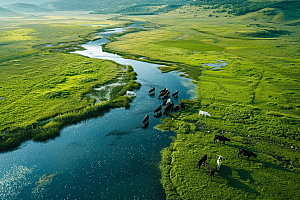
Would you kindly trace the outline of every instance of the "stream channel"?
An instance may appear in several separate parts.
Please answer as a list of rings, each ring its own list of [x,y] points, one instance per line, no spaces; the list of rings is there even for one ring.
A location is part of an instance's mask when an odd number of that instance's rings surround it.
[[[125,31],[127,28],[117,28],[98,33],[105,37],[83,45],[86,50],[73,52],[87,57],[111,60],[123,65],[131,65],[138,74],[137,81],[142,84],[141,89],[133,91],[138,95],[131,104],[129,109],[122,108],[114,109],[97,118],[87,120],[64,128],[60,133],[59,137],[44,143],[29,141],[24,143],[16,150],[0,154],[0,199],[88,199],[156,199],[154,200],[165,199],[165,194],[160,182],[161,176],[159,165],[161,158],[160,151],[166,147],[172,142],[171,137],[177,135],[171,131],[163,132],[154,128],[157,124],[161,123],[160,118],[155,118],[152,111],[163,103],[157,97],[160,90],[167,86],[171,93],[180,90],[178,99],[171,98],[174,104],[178,105],[180,99],[192,99],[196,97],[196,87],[189,79],[179,76],[180,72],[161,73],[156,64],[127,59],[115,54],[102,52],[102,44],[109,42],[108,38],[110,34]],[[148,128],[142,128],[141,122],[147,113],[150,117]],[[157,88],[155,95],[151,96],[147,92],[153,87]],[[140,27],[138,22],[128,27]]]

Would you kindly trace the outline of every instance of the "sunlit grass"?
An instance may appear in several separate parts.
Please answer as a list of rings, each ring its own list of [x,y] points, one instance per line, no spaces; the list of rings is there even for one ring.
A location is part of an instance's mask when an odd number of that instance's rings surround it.
[[[59,132],[65,125],[75,123],[86,118],[95,117],[111,108],[123,106],[128,107],[130,100],[121,97],[125,92],[117,94],[108,102],[95,106],[95,100],[86,95],[93,92],[94,87],[108,83],[116,82],[125,67],[114,62],[97,59],[93,59],[69,53],[71,49],[78,49],[80,44],[94,39],[96,33],[103,29],[118,26],[124,26],[128,21],[121,21],[107,20],[113,16],[95,15],[91,16],[77,12],[70,12],[63,16],[57,17],[59,13],[53,13],[48,17],[34,17],[25,15],[17,19],[1,16],[0,33],[0,90],[0,106],[0,151],[5,151],[19,146],[21,142],[31,139],[38,141],[44,141],[59,135]],[[140,87],[133,80],[135,75],[128,73],[125,77],[126,89]],[[64,116],[61,120],[56,119],[57,115]],[[54,46],[47,47],[48,43]],[[55,117],[56,121],[52,121]]]
[[[267,16],[261,11],[251,13],[237,17],[223,13],[218,13],[216,9],[205,9],[201,7],[193,7],[186,6],[161,16],[139,16],[140,19],[152,22],[159,28],[145,32],[133,33],[120,37],[117,41],[107,45],[107,49],[118,52],[142,56],[149,60],[161,60],[181,66],[185,72],[197,82],[197,100],[185,101],[188,109],[174,114],[164,120],[164,125],[158,125],[159,129],[166,130],[173,129],[177,134],[177,138],[171,146],[162,151],[162,182],[168,199],[284,199],[288,198],[295,199],[299,198],[297,182],[299,178],[300,118],[300,86],[299,31],[298,26],[287,26],[300,19],[299,15],[288,16],[285,11],[277,10],[275,15]],[[214,181],[210,181],[210,177],[206,175],[205,169],[196,170],[197,163],[204,154],[209,155],[208,163],[215,169],[218,155],[224,156],[223,164]],[[237,148],[245,148],[259,153],[257,159],[251,158],[249,162],[244,158],[237,158]],[[225,135],[233,140],[229,144],[223,145],[219,143],[213,144],[213,134]],[[218,60],[226,61],[227,65],[218,70],[214,70],[202,64],[219,62]],[[200,109],[208,112],[213,116],[205,118],[197,115]],[[218,46],[218,50],[201,48],[204,44],[209,47]],[[189,41],[194,41],[198,46],[194,45]]]

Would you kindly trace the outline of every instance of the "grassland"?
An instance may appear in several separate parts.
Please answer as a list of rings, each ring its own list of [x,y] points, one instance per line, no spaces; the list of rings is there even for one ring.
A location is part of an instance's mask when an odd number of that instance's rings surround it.
[[[162,182],[168,199],[299,199],[300,157],[299,151],[300,145],[300,92],[299,78],[300,74],[300,45],[299,12],[286,10],[286,8],[268,8],[238,16],[230,15],[226,12],[219,12],[223,7],[214,10],[209,6],[202,7],[186,6],[161,16],[134,16],[125,18],[151,22],[155,28],[147,31],[139,32],[116,37],[116,41],[107,45],[106,49],[126,55],[132,55],[151,61],[161,61],[169,63],[187,73],[197,85],[197,100],[184,100],[188,108],[163,120],[164,124],[157,126],[165,131],[171,129],[177,132],[177,138],[169,147],[162,151],[162,161],[160,165],[162,172]],[[208,163],[215,169],[218,155],[224,156],[223,164],[217,173],[214,181],[210,181],[210,177],[205,175],[205,169],[196,170],[197,163],[204,154],[208,154]],[[258,154],[257,159],[251,158],[249,162],[244,158],[237,158],[237,148],[245,148]],[[232,142],[225,144],[213,143],[213,134],[218,134],[231,138]],[[227,65],[216,71],[202,64],[209,63],[215,63],[219,60],[226,61]],[[213,116],[205,118],[198,115],[200,109],[208,112]]]
[[[127,89],[140,87],[134,81],[135,75],[130,67],[124,71],[125,67],[114,62],[87,58],[69,52],[80,48],[80,44],[94,39],[98,31],[111,27],[123,26],[129,21],[114,21],[108,19],[115,16],[89,15],[79,12],[60,12],[45,16],[29,16],[7,17],[1,16],[0,35],[0,107],[0,151],[5,151],[17,147],[21,142],[31,139],[38,141],[43,141],[56,136],[65,125],[75,123],[90,117],[96,117],[103,112],[115,107],[128,106],[130,99],[123,97]],[[109,101],[95,105],[95,100],[85,94],[93,93],[95,87],[114,82],[125,73],[124,82],[129,83],[124,87],[117,90]]]

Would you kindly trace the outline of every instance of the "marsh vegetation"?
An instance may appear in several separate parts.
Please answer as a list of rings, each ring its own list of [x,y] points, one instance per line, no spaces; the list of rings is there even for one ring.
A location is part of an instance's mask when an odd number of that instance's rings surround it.
[[[132,20],[148,21],[147,27],[153,28],[146,31],[135,30],[111,36],[112,42],[104,46],[105,51],[117,53],[128,58],[163,64],[159,69],[163,72],[178,70],[185,73],[181,75],[192,78],[197,86],[197,100],[185,100],[186,110],[171,114],[169,118],[164,119],[157,127],[163,130],[175,130],[177,137],[172,144],[161,152],[162,159],[160,166],[162,173],[162,183],[168,199],[214,199],[218,198],[235,199],[299,199],[300,157],[300,100],[300,58],[299,1],[211,1],[198,0],[191,5],[167,7],[156,6],[144,7],[138,6],[127,8],[119,12],[136,13],[130,16],[118,16],[119,21],[110,20],[106,17],[94,14],[103,11],[96,11],[87,18],[80,15],[72,18],[50,17],[38,18],[21,15],[16,19],[1,16],[0,54],[1,60],[0,83],[1,127],[0,139],[2,151],[18,146],[22,141],[30,139],[42,141],[59,134],[59,130],[66,125],[78,122],[86,118],[98,116],[111,108],[123,106],[128,107],[130,99],[122,95],[131,88],[138,88],[139,84],[134,81],[136,75],[129,67],[126,73],[128,84],[124,87],[115,87],[110,97],[112,100],[95,105],[95,100],[87,95],[93,92],[95,87],[114,82],[121,76],[123,67],[115,62],[92,59],[66,53],[79,48],[78,44],[95,39],[97,30],[112,27],[121,26]],[[223,155],[223,163],[212,182],[202,169],[196,170],[197,163],[204,154],[208,155],[208,163],[215,169],[218,155]],[[240,147],[256,153],[258,158],[238,158],[237,151]],[[213,143],[214,134],[225,136],[231,139],[230,144]],[[227,64],[218,69],[214,69],[208,64],[217,64],[221,61]],[[211,118],[199,115],[199,109],[211,113]],[[46,176],[40,179],[45,180]]]
[[[138,88],[140,84],[134,83],[135,75],[132,71],[132,67],[122,66],[114,62],[88,58],[74,54],[68,52],[81,48],[79,45],[95,38],[96,32],[112,27],[123,26],[129,22],[124,21],[120,22],[108,20],[110,16],[91,16],[73,13],[73,15],[64,17],[51,16],[37,17],[24,16],[19,19],[15,19],[8,17],[1,17],[1,35],[0,68],[1,108],[0,113],[1,117],[0,124],[0,151],[5,151],[17,147],[21,142],[31,139],[38,141],[44,141],[59,135],[59,131],[66,125],[78,122],[86,118],[98,116],[100,113],[113,107],[124,106],[128,107],[129,99],[121,96],[125,94],[126,90],[134,87]],[[100,104],[95,104],[95,99],[87,95],[94,92],[94,88],[118,81],[122,75],[124,85],[110,94],[110,99]],[[100,24],[89,26],[85,24]]]
[[[190,77],[194,79],[197,86],[197,100],[185,100],[187,107],[186,111],[173,114],[168,118],[163,120],[164,124],[157,127],[165,130],[173,129],[177,134],[177,138],[171,146],[162,151],[162,182],[167,195],[167,199],[196,199],[200,197],[205,199],[226,198],[234,199],[299,198],[298,192],[300,161],[299,150],[300,146],[299,73],[300,66],[299,51],[299,27],[295,24],[300,18],[293,10],[287,15],[287,6],[254,10],[244,13],[235,13],[222,12],[223,6],[200,5],[198,6],[185,6],[163,15],[158,16],[142,16],[126,17],[126,19],[143,20],[164,26],[144,32],[133,33],[118,37],[117,41],[108,44],[106,48],[112,51],[134,55],[150,61],[160,60],[177,66]],[[214,180],[210,181],[204,170],[196,171],[197,163],[204,154],[208,155],[208,163],[214,166],[219,154],[224,157],[223,163]],[[258,154],[257,159],[247,161],[237,157],[237,148],[244,148],[253,151]],[[233,140],[230,144],[213,144],[214,134],[225,136]],[[221,60],[227,62],[226,66],[215,70],[204,63],[217,63]],[[199,109],[209,112],[212,117],[198,116]]]

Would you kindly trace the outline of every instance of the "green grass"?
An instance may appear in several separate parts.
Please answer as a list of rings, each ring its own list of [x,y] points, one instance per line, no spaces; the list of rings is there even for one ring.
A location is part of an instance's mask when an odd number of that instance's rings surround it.
[[[288,167],[273,157],[260,151],[257,147],[244,144],[238,141],[240,137],[232,137],[233,141],[224,145],[219,142],[213,143],[213,135],[205,133],[201,131],[197,131],[193,134],[177,134],[177,140],[169,147],[162,152],[162,161],[160,167],[163,173],[163,177],[162,181],[167,195],[167,199],[214,199],[218,198],[227,199],[298,199],[300,195],[296,192],[299,188],[298,180],[299,178],[299,171],[295,171],[292,167]],[[210,176],[206,174],[206,170],[204,166],[197,170],[197,163],[205,153],[208,157],[207,163],[216,171],[213,181],[210,180]],[[257,159],[251,157],[248,162],[247,157],[237,158],[237,148],[244,148],[254,151],[258,154]],[[223,161],[219,171],[216,170],[216,161],[219,155],[223,155]],[[263,143],[259,145],[262,151],[269,144]],[[298,154],[294,150],[293,154]]]
[[[185,6],[181,8],[160,16],[132,16],[125,19],[144,20],[153,23],[156,29],[136,33],[132,33],[119,37],[117,41],[107,44],[106,49],[128,55],[140,56],[150,61],[162,61],[175,64],[192,78],[197,86],[197,99],[192,101],[185,100],[187,106],[186,110],[172,115],[164,120],[164,124],[157,127],[163,130],[173,129],[177,134],[177,138],[169,147],[162,151],[162,161],[160,165],[163,177],[162,182],[168,199],[298,199],[300,160],[299,154],[300,142],[300,105],[299,80],[300,74],[299,43],[300,33],[297,23],[300,18],[299,14],[279,8],[273,9],[266,9],[238,16],[229,15],[225,12],[219,12],[222,7],[216,9],[190,6]],[[223,165],[212,182],[203,169],[196,171],[197,163],[203,154],[209,155],[208,163],[216,170],[216,160],[219,154],[224,156]],[[244,158],[237,158],[237,149],[242,147],[258,153],[257,159],[251,158],[249,162]],[[213,134],[221,134],[232,139],[232,142],[225,145],[219,143],[213,144]],[[213,70],[208,67],[201,67],[206,63],[215,63],[219,60],[229,63],[220,70]],[[213,116],[205,118],[197,115],[200,109],[208,112]]]
[[[177,134],[177,138],[169,147],[162,151],[162,182],[168,199],[287,199],[298,199],[300,163],[299,151],[300,145],[300,89],[299,79],[300,75],[299,43],[300,31],[298,25],[300,17],[297,8],[289,13],[286,8],[266,9],[238,16],[230,15],[226,12],[221,12],[222,7],[213,8],[197,7],[187,5],[163,15],[129,16],[120,18],[151,22],[153,29],[116,35],[112,43],[106,44],[105,49],[135,59],[142,57],[151,62],[166,63],[176,66],[194,79],[197,86],[197,100],[185,100],[186,110],[175,113],[164,120],[164,124],[157,126],[163,130],[173,129]],[[94,85],[112,81],[119,74],[118,65],[69,55],[63,54],[65,47],[77,47],[72,45],[93,37],[96,27],[92,28],[81,26],[87,22],[77,18],[71,25],[63,26],[72,19],[53,18],[42,26],[41,20],[36,26],[25,25],[30,23],[24,19],[20,29],[7,21],[1,25],[4,41],[0,42],[2,59],[0,85],[6,95],[0,102],[7,109],[0,114],[7,120],[0,122],[7,127],[16,127],[1,133],[2,147],[17,146],[18,142],[33,138],[39,141],[58,134],[58,130],[67,124],[77,122],[86,117],[92,117],[110,108],[128,106],[129,99],[122,96],[127,88],[114,88],[115,100],[94,106],[93,101],[84,96]],[[204,153],[208,155],[208,162],[215,170],[217,155],[223,155],[224,159],[220,170],[212,182],[203,169],[196,171],[196,164]],[[245,148],[258,154],[257,159],[237,158],[237,148]],[[207,63],[216,63],[219,59],[229,63],[219,71],[201,65]],[[221,134],[233,140],[228,144],[213,143],[213,134]],[[129,88],[140,87],[132,79],[136,76],[130,69],[127,73]],[[49,103],[47,113],[38,112],[34,113],[33,107],[41,108],[40,102]],[[43,44],[58,44],[68,42],[67,46],[44,49]],[[49,102],[55,102],[68,112],[61,115],[54,114],[61,110],[59,106],[51,106]],[[213,117],[198,116],[199,110],[208,111]],[[110,65],[104,75],[97,71],[105,68]],[[42,30],[54,31],[50,34],[43,34]],[[47,122],[51,116],[56,118]],[[23,112],[32,114],[23,116]],[[116,21],[112,26],[119,25]]]
[[[70,53],[73,49],[78,49],[80,44],[94,39],[95,33],[106,28],[126,25],[127,21],[119,22],[107,19],[111,16],[94,16],[82,15],[79,11],[67,16],[58,16],[53,13],[49,16],[35,17],[23,16],[15,19],[8,17],[0,16],[1,23],[0,28],[0,92],[0,151],[5,151],[17,147],[21,142],[31,139],[38,141],[44,141],[59,135],[59,131],[66,125],[71,124],[90,117],[95,117],[111,108],[123,106],[128,108],[130,100],[122,97],[125,89],[138,88],[139,84],[134,81],[136,74],[129,69],[123,81],[128,84],[118,94],[114,94],[110,101],[95,106],[95,99],[90,98],[87,94],[93,93],[95,87],[118,81],[118,77],[122,76],[124,67],[114,62],[97,59],[93,59]],[[46,48],[47,43],[54,46]]]
[[[168,48],[173,47],[185,49],[193,51],[221,51],[224,49],[221,47],[209,44],[207,44],[203,42],[195,40],[164,40],[166,41],[162,41],[155,44],[160,45],[161,45]]]

